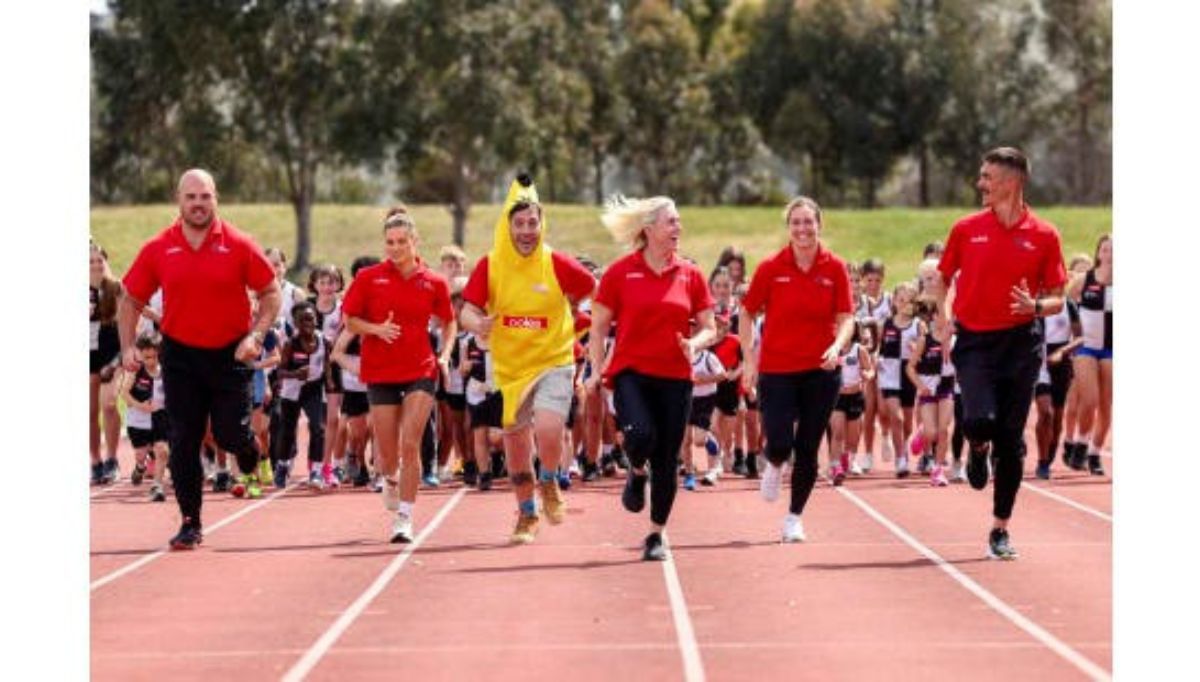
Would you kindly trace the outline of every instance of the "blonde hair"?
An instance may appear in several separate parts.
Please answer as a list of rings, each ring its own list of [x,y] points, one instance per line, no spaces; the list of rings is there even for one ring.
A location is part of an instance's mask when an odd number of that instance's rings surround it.
[[[618,194],[609,198],[605,205],[605,209],[601,217],[601,222],[618,243],[637,249],[645,248],[646,242],[644,229],[656,223],[663,210],[675,208],[675,202],[670,197],[658,196],[642,199],[631,199]]]
[[[439,254],[439,260],[453,259],[457,261],[464,262],[468,259],[464,251],[456,245],[451,244],[441,247]]]
[[[387,213],[383,225],[383,230],[398,227],[404,227],[414,234],[416,233],[416,225],[414,220],[409,213],[406,205],[400,203],[390,208]]]
[[[1071,260],[1068,269],[1069,270],[1073,271],[1077,265],[1085,264],[1087,269],[1091,269],[1093,262],[1091,256],[1085,253],[1077,253]]]
[[[783,219],[785,227],[790,219],[790,215],[796,208],[803,207],[808,208],[814,212],[817,223],[823,227],[822,213],[820,207],[816,201],[806,196],[797,196],[790,201],[785,207],[783,213]]]

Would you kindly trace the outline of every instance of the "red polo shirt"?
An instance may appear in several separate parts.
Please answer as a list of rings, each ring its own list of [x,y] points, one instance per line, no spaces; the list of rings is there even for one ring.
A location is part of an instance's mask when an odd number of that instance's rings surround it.
[[[1067,280],[1059,234],[1054,227],[1036,216],[1027,207],[1024,215],[1013,228],[1005,228],[990,209],[961,218],[952,228],[938,267],[945,281],[950,282],[958,274],[953,311],[956,319],[968,329],[975,331],[989,331],[1015,327],[1032,321],[1033,315],[1017,315],[1011,312],[1011,289],[1025,280],[1032,295],[1037,296],[1039,291],[1053,289],[1064,285]]]
[[[677,336],[689,337],[689,320],[698,313],[711,308],[714,304],[703,273],[694,265],[677,257],[673,258],[661,274],[656,274],[646,263],[640,250],[620,258],[610,265],[603,274],[595,300],[612,311],[617,330],[615,348],[605,378],[609,379],[628,368],[645,375],[682,380],[691,380],[691,365],[679,347]]]
[[[560,288],[569,299],[579,300],[590,296],[595,288],[596,281],[592,274],[571,256],[552,250],[551,255],[554,273]],[[488,257],[484,256],[477,262],[463,291],[463,300],[485,311],[488,301]]]
[[[404,278],[390,259],[360,270],[347,291],[342,304],[343,315],[355,317],[374,324],[383,323],[391,313],[393,322],[401,327],[400,335],[390,343],[374,335],[362,336],[360,379],[366,383],[403,383],[437,376],[438,370],[428,330],[431,315],[446,321],[454,318],[447,279],[430,269],[419,258],[417,268],[409,277]]]
[[[823,353],[832,345],[836,336],[836,318],[839,313],[852,313],[853,307],[850,280],[845,262],[819,243],[813,263],[806,272],[797,265],[790,243],[756,268],[742,306],[751,316],[747,322],[761,311],[765,315],[758,368],[761,373],[786,373],[812,370],[821,366]]]
[[[163,292],[163,314],[160,326],[165,335],[185,345],[210,349],[221,348],[239,340],[250,331],[251,311],[247,290],[262,291],[274,281],[274,271],[262,250],[251,237],[219,218],[215,218],[200,248],[193,249],[184,235],[182,223],[178,220],[144,244],[122,281],[126,290],[136,301],[146,303],[160,286]]]

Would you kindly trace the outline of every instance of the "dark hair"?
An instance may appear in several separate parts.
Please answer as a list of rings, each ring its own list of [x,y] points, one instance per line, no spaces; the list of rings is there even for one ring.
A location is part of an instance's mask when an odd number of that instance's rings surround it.
[[[291,310],[293,321],[298,321],[300,314],[304,312],[311,312],[315,317],[317,314],[316,307],[310,300],[304,300],[295,303]]]
[[[718,258],[717,267],[727,267],[731,261],[738,261],[742,266],[744,272],[746,268],[746,260],[743,252],[735,246],[729,245],[721,251]]]
[[[736,284],[733,280],[728,265],[717,265],[710,274],[708,281],[710,288],[711,288],[713,281],[720,275],[724,275],[730,278],[731,284]]]
[[[342,291],[344,287],[344,278],[339,268],[331,264],[324,264],[316,267],[310,271],[307,288],[313,295],[317,294],[316,288],[316,284],[319,278],[323,276],[329,277],[335,280],[337,284],[337,291]]]
[[[983,162],[1003,166],[1019,173],[1023,181],[1027,181],[1031,173],[1031,165],[1027,157],[1018,149],[1014,147],[997,147],[984,154]]]
[[[269,247],[264,250],[264,255],[269,258],[272,254],[276,254],[282,263],[286,265],[288,261],[286,254],[280,247]]]
[[[924,247],[923,254],[923,258],[927,259],[935,255],[940,256],[944,251],[944,246],[942,242],[936,240],[929,243]]]
[[[1104,243],[1111,241],[1112,237],[1108,232],[1099,237],[1097,241],[1093,259],[1093,267],[1099,267],[1099,256],[1100,250]]]
[[[512,205],[507,213],[506,219],[511,221],[513,214],[532,207],[536,208],[539,218],[542,216],[543,210],[541,204],[528,199],[519,199]]]
[[[873,274],[885,275],[885,266],[882,260],[878,258],[870,258],[863,262],[860,270],[863,277]]]
[[[933,318],[937,310],[938,306],[937,302],[931,297],[927,295],[919,295],[914,302],[914,317],[928,320]]]
[[[360,270],[378,264],[381,260],[375,256],[365,255],[355,258],[351,265],[351,276],[353,277],[357,275]]]
[[[139,334],[135,341],[135,348],[143,351],[151,348],[156,350],[160,349],[162,337],[158,332],[152,331],[149,331]]]
[[[415,230],[415,223],[405,204],[401,203],[388,208],[383,224],[383,230],[385,231],[391,228],[400,227],[406,227],[411,230]]]

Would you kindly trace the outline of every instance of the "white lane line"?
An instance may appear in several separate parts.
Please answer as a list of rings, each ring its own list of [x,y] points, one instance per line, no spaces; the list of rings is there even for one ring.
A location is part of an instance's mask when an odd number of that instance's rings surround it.
[[[1086,513],[1111,523],[1113,522],[1112,516],[1104,513],[1063,496],[1050,491],[1040,486],[1031,484],[1027,482],[1022,482],[1022,486],[1047,497]]]
[[[464,487],[459,489],[439,511],[422,532],[393,559],[376,579],[339,617],[317,640],[291,668],[282,678],[284,682],[297,682],[305,678],[342,635],[365,610],[368,605],[379,595],[405,564],[415,551],[438,527],[463,497],[468,488]]]
[[[90,494],[90,499],[95,499],[114,489],[120,489],[125,485],[125,481],[121,480],[113,483],[105,485]]]
[[[970,592],[974,594],[994,610],[1093,679],[1098,680],[1111,680],[1111,673],[1091,661],[1067,644],[1001,600],[912,536],[857,496],[842,487],[838,487],[837,491],[916,551],[930,560]]]
[[[675,629],[684,666],[684,679],[688,682],[704,682],[705,676],[698,646],[674,560],[665,528],[662,534],[663,544],[667,557],[663,564],[663,571],[669,597]]]
[[[116,580],[169,553],[169,548],[164,548],[151,553],[92,582],[89,588],[92,592]],[[244,508],[215,524],[204,529],[204,534],[206,538],[214,532],[248,514],[268,504],[296,486],[296,483],[283,490],[278,491],[259,501]]]

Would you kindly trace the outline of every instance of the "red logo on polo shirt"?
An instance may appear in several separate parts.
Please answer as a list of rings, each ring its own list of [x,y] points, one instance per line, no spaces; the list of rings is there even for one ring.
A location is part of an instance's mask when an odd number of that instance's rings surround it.
[[[502,319],[503,326],[507,328],[532,329],[542,330],[548,328],[548,318],[540,316],[511,316],[505,315]]]
[[[371,281],[375,284],[388,284],[389,282],[388,278],[384,277],[378,277]]]
[[[778,276],[773,280],[778,283],[787,283],[791,281],[790,276]]]
[[[987,243],[989,238],[985,235],[980,235],[971,238],[970,243],[974,244]]]
[[[219,253],[230,253],[230,249],[222,244],[214,244],[213,251]]]
[[[644,278],[644,274],[640,272],[630,272],[626,274],[626,279],[637,278]]]
[[[166,248],[165,255],[169,255],[177,253],[182,252],[182,247],[174,246],[167,249]]]

